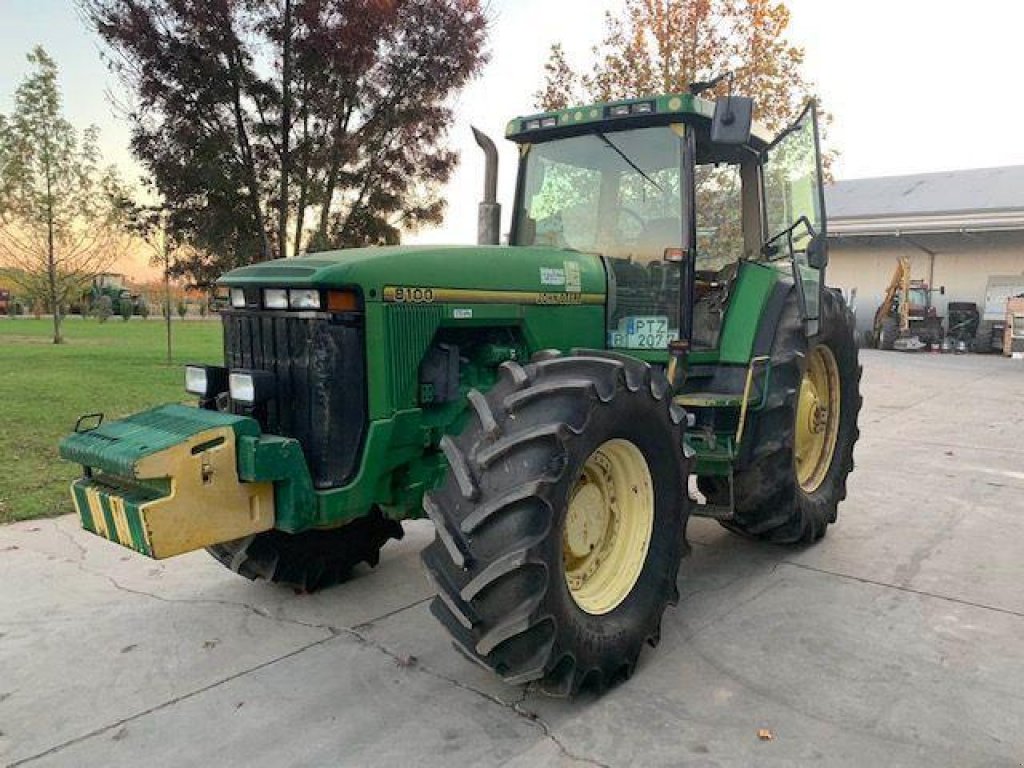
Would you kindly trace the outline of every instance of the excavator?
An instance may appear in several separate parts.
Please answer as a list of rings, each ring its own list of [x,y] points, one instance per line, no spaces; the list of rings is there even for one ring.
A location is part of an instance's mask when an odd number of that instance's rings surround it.
[[[911,278],[910,258],[905,256],[899,258],[883,299],[874,316],[873,333],[874,347],[885,350],[916,351],[942,342],[944,335],[942,317],[938,315],[931,301],[933,290],[926,281]],[[944,295],[944,286],[937,290]]]

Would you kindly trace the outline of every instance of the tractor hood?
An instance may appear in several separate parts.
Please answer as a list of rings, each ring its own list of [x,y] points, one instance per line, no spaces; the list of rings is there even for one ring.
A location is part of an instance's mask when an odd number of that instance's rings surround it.
[[[502,246],[393,246],[330,251],[246,266],[227,273],[217,282],[227,286],[259,285],[263,286],[328,287],[360,286],[366,302],[406,295],[402,291],[421,289],[447,289],[532,292],[545,295],[566,293],[586,295],[592,302],[606,293],[606,278],[602,261],[597,255],[554,248]]]

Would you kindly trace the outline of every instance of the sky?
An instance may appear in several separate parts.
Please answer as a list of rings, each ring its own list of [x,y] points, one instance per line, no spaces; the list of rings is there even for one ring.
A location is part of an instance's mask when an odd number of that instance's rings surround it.
[[[1024,145],[1018,133],[1024,122],[1024,103],[1009,86],[1020,69],[1020,30],[1024,28],[1024,4],[1002,0],[977,0],[967,3],[944,0],[788,0],[792,16],[789,39],[806,50],[805,73],[833,118],[828,144],[840,152],[834,171],[839,179],[1024,164]],[[551,43],[562,41],[572,61],[585,66],[591,45],[602,37],[604,11],[620,7],[620,0],[491,0],[490,64],[458,98],[449,140],[461,153],[461,162],[445,193],[450,207],[443,226],[405,237],[407,242],[474,242],[476,234],[476,212],[483,185],[483,159],[472,138],[469,125],[475,125],[493,137],[500,149],[499,190],[507,231],[515,173],[515,151],[501,136],[509,118],[534,111],[534,95],[542,83],[544,62]],[[44,45],[60,66],[67,114],[74,124],[99,126],[107,159],[120,165],[129,177],[138,175],[127,148],[129,131],[109,102],[120,86],[102,64],[99,44],[77,16],[72,0],[0,0],[0,113],[9,109],[11,94],[26,71],[25,53],[36,43]]]

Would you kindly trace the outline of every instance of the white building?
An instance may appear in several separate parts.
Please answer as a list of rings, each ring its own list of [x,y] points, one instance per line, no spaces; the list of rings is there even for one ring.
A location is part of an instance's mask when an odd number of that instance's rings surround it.
[[[913,278],[926,280],[934,288],[945,287],[945,294],[932,294],[940,315],[945,315],[948,301],[974,301],[984,312],[987,286],[991,277],[1024,284],[1024,166],[840,181],[826,190],[830,254],[827,283],[845,290],[857,289],[858,328],[868,329],[901,254],[911,256]]]

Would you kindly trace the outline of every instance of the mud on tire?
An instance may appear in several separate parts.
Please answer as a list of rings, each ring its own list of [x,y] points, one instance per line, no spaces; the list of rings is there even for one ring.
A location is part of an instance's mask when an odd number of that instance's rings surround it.
[[[451,469],[443,487],[425,496],[424,507],[438,534],[421,556],[438,593],[430,608],[466,655],[514,685],[539,679],[543,690],[556,695],[571,695],[585,687],[599,690],[632,674],[643,643],[657,644],[664,608],[679,599],[675,581],[685,543],[687,463],[682,448],[683,411],[674,404],[663,373],[631,357],[583,350],[564,356],[548,356],[526,366],[504,363],[498,383],[485,395],[475,391],[468,394],[473,413],[462,435],[441,441]],[[572,596],[563,570],[563,530],[570,495],[588,457],[605,442],[617,438],[632,442],[646,460],[654,489],[653,525],[647,554],[634,586],[614,608],[600,616],[582,610]]]

